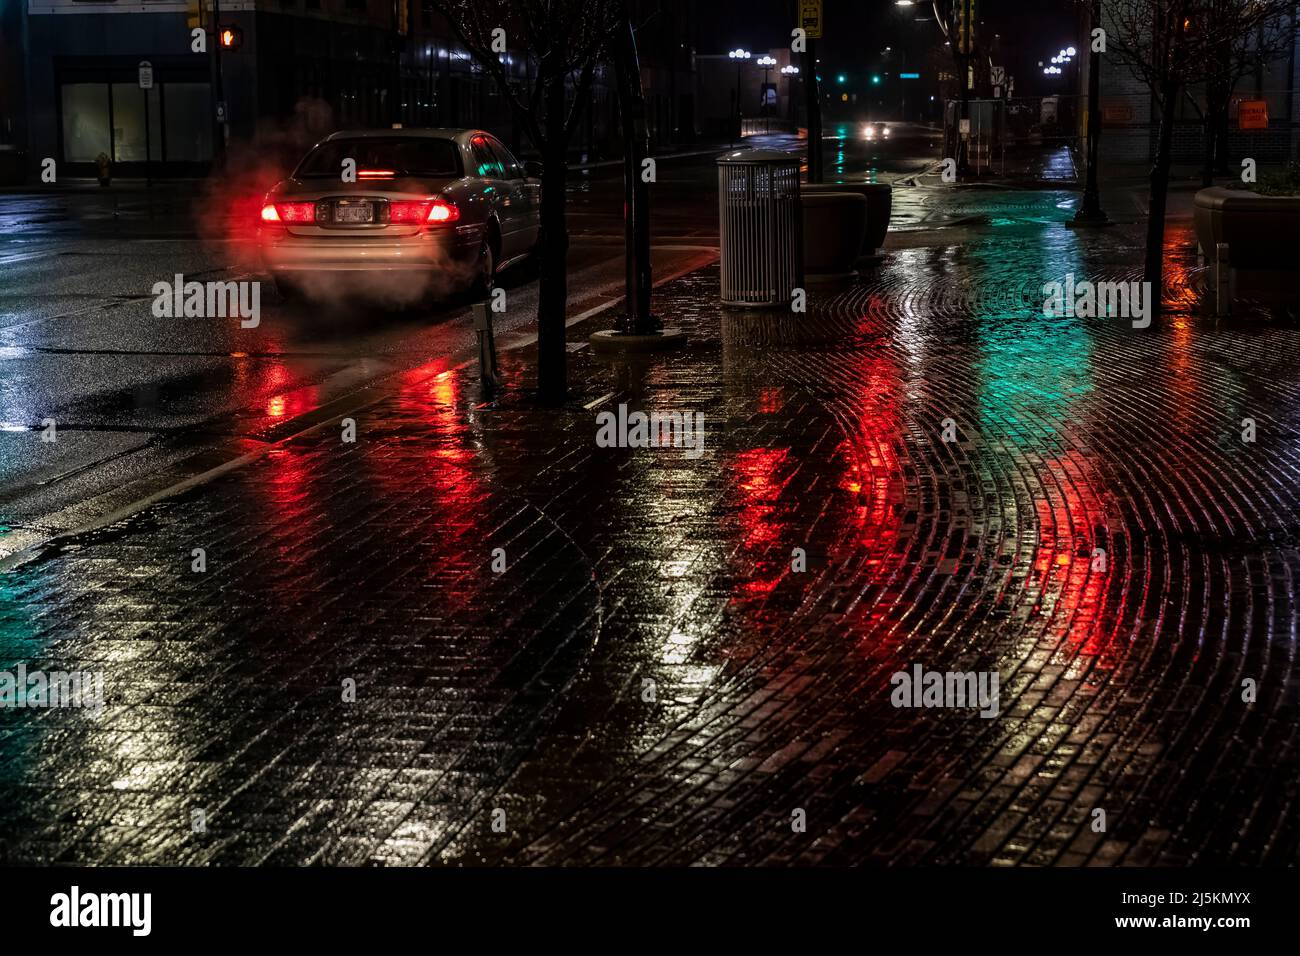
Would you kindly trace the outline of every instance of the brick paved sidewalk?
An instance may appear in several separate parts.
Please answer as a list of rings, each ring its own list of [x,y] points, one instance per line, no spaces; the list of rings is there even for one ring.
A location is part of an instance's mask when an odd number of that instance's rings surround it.
[[[1189,311],[1200,274],[1180,251],[1167,294],[1176,312],[1147,331],[1115,319],[1043,319],[1041,284],[1067,275],[1137,279],[1140,234],[1068,232],[1051,197],[1016,194],[957,245],[915,239],[853,288],[818,294],[809,316],[777,318],[718,310],[715,269],[670,283],[655,303],[693,336],[687,352],[630,363],[598,358],[582,344],[601,318],[571,329],[573,400],[560,412],[531,404],[531,354],[504,354],[507,394],[487,402],[469,373],[410,374],[398,395],[358,416],[359,442],[346,446],[331,427],[288,442],[256,463],[0,578],[0,659],[34,668],[104,670],[105,712],[0,710],[0,833],[9,860],[92,863],[848,863],[1145,864],[1294,862],[1298,848],[1294,573],[1300,563],[1296,394],[1300,333],[1290,324],[1246,320],[1216,324]],[[892,707],[890,676],[917,663],[932,671],[998,671],[1001,713]],[[705,414],[706,450],[597,448],[595,414],[619,405]],[[207,573],[190,571],[195,547],[206,548]],[[792,548],[806,550],[807,571],[791,571]],[[1245,417],[1257,422],[1256,442],[1240,440]],[[1187,231],[1173,229],[1170,249],[1186,250]]]

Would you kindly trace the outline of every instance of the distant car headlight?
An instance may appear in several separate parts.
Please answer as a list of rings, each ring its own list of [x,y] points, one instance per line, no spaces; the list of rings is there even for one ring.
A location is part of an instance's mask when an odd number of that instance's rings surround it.
[[[886,126],[882,128],[882,134],[887,138],[890,134],[889,127]]]
[[[870,139],[874,138],[875,133],[873,127],[869,126],[864,127],[864,132],[865,138]]]

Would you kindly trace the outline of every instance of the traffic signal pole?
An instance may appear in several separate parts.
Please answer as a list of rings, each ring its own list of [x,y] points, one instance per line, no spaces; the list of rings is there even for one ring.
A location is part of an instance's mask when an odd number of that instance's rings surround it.
[[[817,72],[817,38],[805,36],[800,63],[800,70],[805,100],[808,146],[807,169],[809,183],[823,183],[824,171],[820,90]],[[799,0],[790,0],[795,26],[801,28],[805,27]]]
[[[228,138],[228,109],[225,104],[221,51],[220,18],[220,0],[212,0],[213,7],[212,20],[212,38],[214,69],[214,82],[215,100],[213,116],[216,135],[214,145],[214,165],[220,166],[225,156]]]
[[[816,60],[816,39],[807,39],[802,58],[802,68],[807,116],[808,132],[808,183],[820,183],[824,181],[821,105]]]
[[[976,20],[976,0],[958,0],[958,24],[957,47],[959,55],[960,111],[957,135],[958,149],[957,173],[963,176],[969,172],[969,119],[970,55],[975,50],[974,39]]]

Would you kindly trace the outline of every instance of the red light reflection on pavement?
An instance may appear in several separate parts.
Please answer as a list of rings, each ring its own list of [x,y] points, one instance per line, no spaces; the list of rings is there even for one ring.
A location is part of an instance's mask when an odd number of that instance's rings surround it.
[[[780,540],[784,522],[774,517],[781,498],[781,482],[777,473],[789,454],[789,449],[749,449],[736,454],[730,465],[735,475],[735,487],[740,490],[740,522],[742,531],[741,548],[764,552]]]
[[[406,519],[392,529],[395,548],[410,550],[415,556],[413,563],[427,579],[443,581],[440,591],[452,606],[475,599],[473,592],[444,586],[451,574],[473,574],[486,565],[487,555],[479,546],[485,531],[482,525],[488,509],[489,488],[480,478],[463,396],[461,376],[438,361],[402,374],[393,421],[385,425],[408,440],[390,441],[383,453],[365,455],[361,463],[383,502],[404,514]],[[382,433],[375,440],[386,441]]]
[[[271,420],[291,419],[315,410],[320,404],[320,389],[313,385],[269,397],[264,407],[264,415]]]
[[[321,553],[318,543],[329,538],[335,528],[326,500],[330,490],[322,480],[326,473],[316,452],[302,445],[291,443],[267,452],[263,465],[267,473],[258,486],[263,493],[254,500],[268,511],[268,517],[261,525],[268,529],[269,541],[277,560],[271,563],[274,591],[289,602],[297,595],[313,592],[328,580],[329,568]]]
[[[1103,610],[1114,559],[1109,553],[1110,542],[1097,533],[1106,526],[1105,509],[1095,490],[1100,484],[1086,456],[1071,448],[1043,463],[1052,481],[1043,483],[1049,492],[1035,500],[1039,535],[1032,561],[1034,578],[1029,591],[1037,595],[1033,613],[1045,618],[1043,640],[1061,648],[1087,656],[1101,655],[1113,635],[1104,633]],[[1095,562],[1094,553],[1099,547],[1105,553]]]
[[[859,384],[860,403],[840,411],[852,436],[844,448],[843,458],[849,465],[840,483],[842,488],[860,497],[857,544],[867,550],[867,565],[884,575],[889,569],[883,564],[893,552],[902,527],[903,473],[900,457],[903,433],[898,397],[901,389],[899,370],[891,356],[860,353],[853,355],[852,375]]]

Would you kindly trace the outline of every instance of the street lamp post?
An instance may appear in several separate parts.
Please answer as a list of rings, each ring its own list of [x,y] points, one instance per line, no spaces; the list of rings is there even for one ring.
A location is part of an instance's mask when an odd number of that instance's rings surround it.
[[[764,78],[761,96],[761,107],[765,120],[765,132],[770,133],[770,113],[767,102],[767,91],[769,83],[771,68],[776,65],[778,61],[770,55],[765,55],[755,61],[757,65],[762,66],[764,70]]]
[[[741,92],[742,73],[744,62],[751,58],[752,54],[742,48],[729,51],[729,57],[737,61],[737,69],[735,93],[735,122],[732,132],[739,136],[743,134],[741,127],[742,121],[741,104],[740,100]],[[735,146],[735,139],[733,135],[732,145]]]
[[[787,98],[789,106],[789,118],[793,126],[796,118],[795,103],[793,96],[793,87],[794,77],[798,75],[800,71],[798,67],[793,65],[788,65],[782,67],[780,72],[787,77]]]

